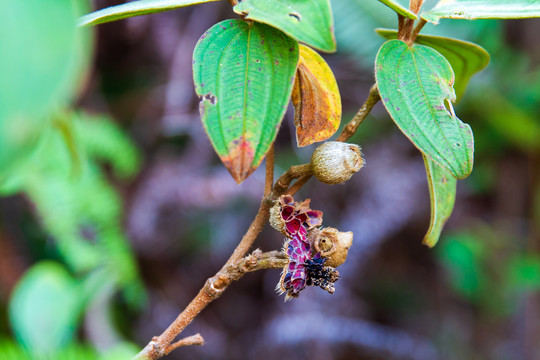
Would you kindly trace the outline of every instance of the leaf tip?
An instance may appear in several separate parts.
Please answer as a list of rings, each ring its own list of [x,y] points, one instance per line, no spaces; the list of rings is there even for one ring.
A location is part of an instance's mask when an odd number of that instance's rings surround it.
[[[252,166],[255,151],[254,150],[251,143],[242,136],[242,137],[232,142],[229,146],[229,154],[226,156],[222,156],[221,159],[224,164],[237,184],[241,183],[250,176],[257,167],[258,166]]]
[[[436,245],[439,239],[439,236],[435,237],[427,233],[422,242],[422,244],[427,246],[427,247],[431,249],[432,248]]]

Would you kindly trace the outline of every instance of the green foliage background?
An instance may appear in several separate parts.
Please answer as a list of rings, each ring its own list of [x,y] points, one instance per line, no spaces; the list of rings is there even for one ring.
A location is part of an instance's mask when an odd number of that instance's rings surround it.
[[[146,17],[155,19],[104,25],[98,46],[90,29],[74,29],[79,16],[89,12],[90,4],[84,0],[10,1],[0,13],[0,276],[0,359],[127,359],[163,327],[195,293],[206,277],[218,268],[256,207],[260,177],[251,179],[238,190],[214,159],[198,120],[196,97],[180,92],[181,117],[197,120],[167,127],[161,110],[164,94],[160,92],[186,64],[172,62],[170,44],[175,44],[178,54],[191,53],[198,37],[213,24],[234,14],[224,1],[200,6],[202,10],[183,10]],[[513,36],[540,30],[537,19],[519,22],[442,20],[438,26],[427,24],[423,34],[449,36],[479,43],[489,51],[492,63],[480,74],[474,76],[455,110],[463,120],[470,123],[475,135],[475,170],[458,190],[458,205],[437,248],[429,252],[420,245],[430,212],[421,206],[400,228],[379,238],[370,255],[354,252],[334,298],[320,298],[307,292],[302,322],[313,324],[322,316],[348,318],[339,327],[352,335],[345,341],[321,334],[314,349],[308,333],[295,324],[295,337],[277,336],[270,326],[297,310],[282,304],[272,291],[279,274],[255,275],[236,287],[194,326],[215,335],[204,351],[183,348],[179,359],[248,358],[254,352],[267,357],[327,359],[328,349],[337,358],[399,359],[400,342],[389,350],[382,345],[397,330],[415,340],[418,336],[450,359],[510,359],[516,354],[528,360],[540,355],[537,347],[528,345],[517,351],[498,351],[496,345],[507,340],[540,339],[540,332],[527,326],[527,319],[537,309],[540,286],[540,177],[538,173],[540,142],[540,49],[536,42]],[[326,57],[339,81],[347,120],[354,114],[373,80],[373,65],[377,50],[385,40],[373,30],[396,27],[395,13],[378,1],[331,1],[339,53]],[[331,224],[353,214],[358,221],[370,211],[355,213],[354,207],[371,188],[363,180],[329,190],[311,182],[300,196],[311,197]],[[383,112],[376,109],[353,140],[369,151],[381,143],[389,149],[398,135]],[[306,160],[306,153],[292,148],[287,116],[278,136],[278,170]],[[144,236],[130,230],[131,238],[143,238],[148,245],[135,248],[126,230],[137,209],[146,215],[134,222],[157,218],[155,229]],[[98,316],[110,342],[100,343],[86,333],[92,318]],[[370,343],[355,326],[363,321],[379,332],[381,343]],[[258,245],[266,249],[279,248],[281,239],[265,232]],[[172,205],[164,200],[142,201],[146,190],[174,200]],[[177,85],[193,87],[189,73],[175,80]],[[265,309],[264,327],[253,325],[253,316],[258,316]],[[163,46],[159,30],[168,27],[168,41]],[[513,325],[527,334],[502,332]],[[369,159],[365,171],[377,170],[377,163]],[[364,240],[362,231],[355,231],[357,246]],[[427,204],[428,198],[407,201]],[[248,335],[250,345],[239,348]],[[163,176],[152,164],[164,167]],[[410,173],[395,181],[406,182]],[[332,47],[329,40],[319,47]],[[241,8],[255,1],[245,1]]]

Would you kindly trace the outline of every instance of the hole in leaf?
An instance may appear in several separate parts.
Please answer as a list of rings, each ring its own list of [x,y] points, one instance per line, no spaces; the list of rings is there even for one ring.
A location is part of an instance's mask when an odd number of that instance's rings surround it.
[[[295,12],[292,12],[288,14],[290,17],[294,18],[298,21],[302,20],[301,19],[301,18],[300,14],[299,14]]]
[[[203,95],[200,97],[200,101],[203,102],[206,100],[210,102],[213,106],[214,105],[217,103],[217,98],[213,95],[210,93]]]
[[[444,102],[445,109],[446,109],[450,116],[451,115],[452,117],[456,117],[453,107],[453,106],[449,99],[445,99]]]

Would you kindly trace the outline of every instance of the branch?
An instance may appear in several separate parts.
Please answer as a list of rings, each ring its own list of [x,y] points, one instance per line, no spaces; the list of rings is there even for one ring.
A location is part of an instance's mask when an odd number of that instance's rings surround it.
[[[307,163],[290,167],[276,182],[272,194],[272,200],[276,200],[281,195],[286,193],[287,194],[293,195],[312,177],[311,168],[311,164]],[[351,136],[355,134],[359,127],[376,104],[380,99],[379,91],[375,83],[371,88],[367,99],[358,112],[353,118],[343,129],[336,141],[346,142]],[[291,186],[290,184],[294,179],[299,179]]]
[[[286,194],[293,195],[300,190],[311,177],[313,175],[310,173],[299,178],[286,192]]]
[[[400,40],[404,40],[406,35],[405,30],[405,22],[406,18],[403,15],[397,14],[398,18],[398,39]]]
[[[283,174],[278,179],[275,184],[273,189],[272,196],[273,200],[277,199],[281,195],[287,192],[292,181],[299,178],[307,176],[311,176],[311,163],[292,166]]]
[[[414,25],[414,19],[406,19],[403,25],[400,20],[399,26],[398,35],[398,39],[405,41],[408,45],[412,45],[418,34],[426,22],[424,19],[420,18],[417,24],[416,28],[413,29]],[[409,8],[413,13],[418,14],[423,4],[423,0],[409,0]]]
[[[264,256],[259,259],[261,252],[255,252],[250,256],[242,259],[268,221],[270,208],[274,204],[270,199],[273,179],[274,159],[273,144],[266,160],[265,192],[256,216],[249,228],[222,269],[215,275],[208,279],[197,295],[162,334],[158,337],[154,337],[134,359],[158,359],[176,348],[176,344],[170,345],[174,340],[210,302],[218,298],[231,282],[239,279],[245,272],[258,270],[258,260],[264,260],[265,267],[275,264]],[[287,264],[283,262],[277,262],[282,268]]]
[[[269,209],[273,206],[273,202],[270,198],[273,180],[274,166],[274,144],[272,144],[268,153],[266,160],[266,170],[264,191],[264,195],[257,214],[255,218],[239,244],[238,244],[233,253],[224,266],[225,267],[228,265],[233,264],[240,260],[247,252],[268,221],[269,217]]]
[[[376,104],[380,100],[380,96],[377,85],[375,83],[371,88],[368,97],[365,102],[354,117],[343,129],[341,133],[336,140],[344,142],[346,141],[355,134],[359,127]]]
[[[232,282],[239,279],[248,272],[266,269],[279,269],[284,267],[289,263],[285,254],[279,251],[263,253],[259,250],[254,251],[251,255],[244,257],[263,228],[268,221],[270,209],[273,205],[274,200],[284,193],[295,193],[311,178],[311,164],[305,164],[292,166],[280,177],[272,188],[274,161],[274,150],[272,145],[266,160],[265,192],[258,211],[252,223],[233,253],[221,270],[206,281],[203,287],[196,296],[163,333],[159,336],[153,338],[133,360],[154,360],[166,355],[173,350],[181,346],[200,344],[203,342],[191,342],[190,337],[181,340],[171,345],[175,339],[209,303],[218,298]],[[337,141],[346,141],[355,133],[359,126],[380,98],[376,84],[371,89],[367,100],[355,116],[344,128]],[[289,187],[294,179],[298,179],[293,186]]]
[[[208,304],[219,297],[233,281],[237,281],[246,273],[260,270],[273,269],[281,269],[287,265],[288,261],[287,257],[282,251],[272,251],[264,253],[259,250],[255,250],[252,254],[241,259],[237,263],[227,265],[215,275],[207,280],[205,284],[197,295],[177,318],[159,337],[154,337],[145,347],[133,360],[152,360],[161,358],[180,346],[197,345],[202,345],[204,341],[199,334],[183,339],[171,345],[174,340]]]
[[[427,21],[421,18],[416,25],[410,36],[410,37],[409,41],[411,45],[416,39],[421,30],[427,22]]]
[[[167,347],[166,352],[168,354],[174,350],[178,348],[183,346],[198,345],[204,345],[204,340],[202,336],[198,333],[189,337],[184,338],[171,345]]]
[[[423,2],[423,0],[410,0],[409,4],[409,8],[413,13],[418,14],[422,6]]]
[[[274,170],[275,150],[275,146],[273,142],[266,156],[266,170],[265,181],[264,196],[267,197],[269,196],[272,190],[273,181],[274,175]]]

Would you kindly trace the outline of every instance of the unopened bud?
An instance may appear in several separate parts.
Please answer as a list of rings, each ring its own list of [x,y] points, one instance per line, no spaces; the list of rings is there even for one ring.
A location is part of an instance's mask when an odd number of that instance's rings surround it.
[[[311,164],[313,175],[320,181],[327,184],[340,184],[350,179],[353,174],[357,172],[363,167],[364,163],[360,147],[357,145],[333,141],[323,143],[317,148],[312,155]]]

